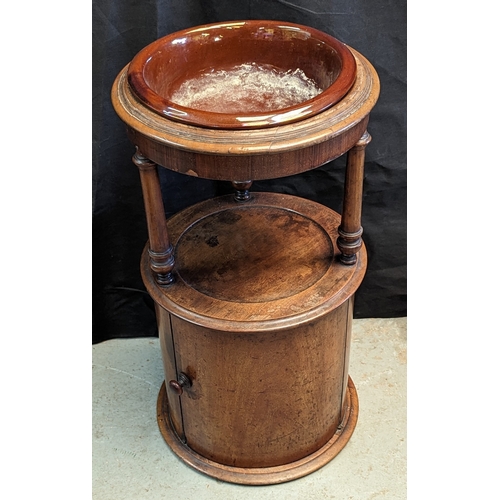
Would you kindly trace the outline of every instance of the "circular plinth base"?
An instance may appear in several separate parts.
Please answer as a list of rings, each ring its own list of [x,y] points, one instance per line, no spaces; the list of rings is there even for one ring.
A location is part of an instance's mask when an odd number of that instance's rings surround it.
[[[167,443],[176,455],[193,468],[203,473],[223,481],[240,484],[251,485],[267,485],[287,482],[307,475],[321,468],[333,459],[346,445],[353,433],[357,422],[359,407],[357,393],[353,382],[349,376],[346,398],[346,407],[343,421],[337,431],[325,445],[315,452],[301,459],[288,464],[273,467],[251,468],[233,467],[217,463],[202,456],[195,452],[186,444],[180,440],[171,425],[165,383],[161,387],[158,398],[157,407],[157,418],[160,431]]]

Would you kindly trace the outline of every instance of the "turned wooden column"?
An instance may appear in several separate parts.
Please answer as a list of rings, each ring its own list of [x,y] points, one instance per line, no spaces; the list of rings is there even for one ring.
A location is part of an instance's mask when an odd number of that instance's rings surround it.
[[[366,130],[359,140],[349,151],[347,155],[347,163],[345,176],[344,195],[342,217],[340,226],[338,230],[339,236],[337,240],[337,244],[341,252],[340,260],[343,264],[352,265],[356,262],[357,255],[362,245],[362,241],[361,237],[363,232],[361,221],[363,182],[365,153],[365,149],[371,140],[370,134]]]
[[[161,286],[167,286],[174,282],[172,271],[174,264],[173,248],[169,240],[160,183],[156,163],[143,156],[138,149],[132,159],[134,163],[138,168],[140,175],[146,214],[149,239],[149,254],[150,266],[157,282]]]

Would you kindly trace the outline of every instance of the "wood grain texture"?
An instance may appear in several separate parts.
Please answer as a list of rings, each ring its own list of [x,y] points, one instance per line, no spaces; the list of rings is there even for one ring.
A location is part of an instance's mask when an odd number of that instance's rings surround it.
[[[186,463],[198,471],[224,481],[247,485],[263,485],[284,483],[302,477],[319,469],[337,456],[347,444],[355,429],[359,411],[359,404],[356,389],[351,379],[348,378],[344,419],[341,426],[330,440],[321,448],[315,452],[294,462],[282,466],[247,468],[227,466],[208,459],[197,453],[179,440],[168,417],[169,408],[165,384],[161,387],[158,397],[157,406],[157,417],[160,431],[165,440],[174,452]]]
[[[203,456],[223,464],[240,467],[269,467],[293,462],[318,450],[333,436],[341,420],[341,400],[344,370],[344,352],[348,302],[327,315],[303,326],[285,331],[260,333],[255,335],[225,333],[196,326],[172,316],[177,365],[191,378],[193,385],[181,396],[184,430],[188,446]]]
[[[340,259],[343,264],[352,265],[356,262],[357,255],[362,245],[362,240],[361,238],[363,230],[361,224],[362,201],[363,189],[365,149],[371,140],[371,135],[365,132],[353,148],[350,149],[347,155],[347,161],[344,188],[344,194],[342,216],[342,220],[339,230],[339,236],[337,243],[341,251],[341,255]]]
[[[125,124],[131,141],[140,149],[143,154],[161,166],[189,175],[218,180],[243,181],[276,178],[303,172],[319,166],[338,157],[353,147],[366,130],[369,113],[377,101],[379,93],[379,82],[377,74],[369,62],[352,48],[357,64],[357,78],[352,88],[340,102],[320,114],[295,123],[263,129],[249,130],[219,130],[192,126],[165,119],[149,109],[138,100],[130,90],[126,76],[127,67],[118,75],[113,85],[111,96],[113,105],[118,115]]]
[[[366,251],[363,245],[359,253],[359,258],[354,266],[345,266],[339,262],[340,252],[336,244],[340,215],[320,204],[294,196],[271,193],[254,193],[244,208],[229,195],[202,202],[175,214],[167,223],[177,261],[182,263],[182,269],[174,267],[175,283],[165,288],[158,286],[149,268],[149,257],[146,248],[141,263],[141,272],[146,288],[154,301],[173,314],[195,324],[216,330],[238,332],[252,332],[293,327],[322,316],[344,303],[358,288],[366,271]],[[278,213],[283,221],[293,219],[306,230],[296,230],[286,235],[287,226],[283,225],[281,238],[262,239],[262,234],[269,234],[273,227],[261,213]],[[246,228],[245,238],[240,239],[233,228],[235,224]],[[247,299],[245,284],[250,267],[252,272]],[[295,263],[296,269],[285,268],[284,263]],[[196,256],[204,263],[207,269],[200,269]],[[312,256],[316,259],[316,264],[302,259]],[[209,231],[201,226],[214,222]],[[265,300],[260,301],[256,298],[259,293]],[[260,225],[249,224],[260,219]],[[229,214],[238,214],[238,220]],[[254,218],[254,210],[259,216]],[[312,234],[322,236],[312,238]],[[227,248],[227,252],[217,250]]]
[[[176,364],[175,350],[170,315],[165,313],[165,310],[155,304],[155,308],[158,327],[160,345],[161,349],[164,372],[166,381],[175,380],[178,372]],[[171,392],[168,393],[169,405],[169,413],[168,417],[176,434],[182,442],[185,442],[185,438],[182,420],[182,413],[180,397]]]
[[[174,278],[171,272],[174,265],[173,247],[170,243],[164,212],[164,208],[157,166],[154,162],[143,156],[138,149],[133,157],[133,161],[138,168],[140,173],[149,238],[149,245],[148,249],[149,259],[149,264],[154,274],[156,282],[163,286],[171,284]]]
[[[308,467],[315,467],[327,456],[338,453],[341,441],[331,450],[332,439],[340,436],[351,412],[348,401],[348,367],[353,296],[366,270],[365,252],[355,266],[344,266],[338,260],[340,253],[335,243],[340,216],[322,205],[293,196],[270,193],[253,193],[249,202],[239,203],[230,195],[206,201],[183,210],[167,221],[176,252],[176,280],[169,288],[163,288],[154,281],[145,252],[142,264],[144,282],[156,303],[167,387],[165,396],[169,414],[160,416],[160,422],[168,421],[174,436],[183,444],[188,457],[196,456],[210,464],[208,471],[220,478],[222,465],[230,468],[229,476],[239,482],[243,479],[232,468],[248,470],[282,467],[273,480],[281,480],[306,471],[296,463],[325,449]],[[179,378],[184,373],[190,381],[179,396],[177,391],[168,388],[168,382]],[[265,477],[258,474],[250,481],[260,481]]]
[[[293,123],[263,129],[231,130],[196,127],[164,118],[141,103],[128,86],[125,67],[115,80],[111,95],[114,109],[125,124],[130,139],[139,150],[134,160],[141,173],[150,240],[141,258],[141,273],[146,287],[156,305],[166,382],[158,398],[158,422],[163,435],[176,454],[196,469],[224,480],[246,484],[267,484],[286,481],[302,476],[326,464],[345,446],[355,427],[358,411],[356,390],[348,375],[353,298],[366,272],[366,250],[362,242],[360,225],[364,155],[369,115],[379,96],[379,82],[375,70],[365,58],[352,49],[356,62],[356,82],[340,102],[315,116]],[[250,193],[251,181],[281,177],[313,169],[348,152],[343,216],[317,203],[297,197],[271,193]],[[189,175],[232,182],[237,191],[236,195],[217,198],[194,205],[165,220],[156,165]]]
[[[331,266],[334,254],[330,237],[319,224],[294,211],[281,207],[250,204],[241,204],[206,216],[190,227],[177,242],[177,272],[183,281],[200,292],[219,300],[249,303],[264,303],[289,297],[305,290],[319,281]],[[305,245],[304,240],[311,243]]]

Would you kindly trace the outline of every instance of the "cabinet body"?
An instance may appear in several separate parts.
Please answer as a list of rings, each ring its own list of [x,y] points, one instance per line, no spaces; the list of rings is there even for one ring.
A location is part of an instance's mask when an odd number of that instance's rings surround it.
[[[345,413],[352,299],[350,299],[320,319],[287,330],[250,333],[221,332],[195,325],[171,315],[164,308],[158,307],[161,346],[167,381],[177,378],[179,373],[186,373],[193,385],[185,390],[181,396],[170,390],[166,390],[172,424],[177,434],[189,448],[210,460],[233,467],[273,467],[296,461],[315,452],[322,447],[335,435]]]
[[[173,285],[159,287],[149,265],[148,246],[143,253],[142,268],[144,282],[155,303],[166,380],[158,399],[158,416],[163,436],[179,456],[198,469],[222,479],[247,484],[267,484],[301,476],[323,465],[342,449],[355,427],[357,416],[356,393],[348,374],[354,294],[366,271],[366,253],[363,246],[354,267],[340,264],[340,251],[337,244],[340,215],[320,204],[293,196],[270,193],[255,193],[243,204],[228,196],[202,202],[179,212],[168,221],[176,265]]]

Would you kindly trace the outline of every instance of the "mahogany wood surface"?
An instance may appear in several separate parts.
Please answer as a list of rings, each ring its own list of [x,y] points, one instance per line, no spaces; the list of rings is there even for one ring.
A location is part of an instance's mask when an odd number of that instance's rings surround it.
[[[349,265],[354,264],[360,245],[362,230],[360,224],[356,223],[361,207],[363,147],[369,142],[360,139],[366,132],[370,111],[377,101],[379,93],[379,82],[377,74],[369,62],[360,54],[349,47],[356,61],[356,81],[345,97],[337,104],[317,115],[294,123],[265,129],[245,130],[222,130],[196,127],[166,119],[142,103],[131,90],[127,78],[128,64],[117,77],[112,88],[112,101],[117,113],[127,126],[129,137],[138,149],[134,162],[144,170],[145,158],[161,166],[186,174],[206,178],[232,181],[237,186],[236,199],[244,202],[248,197],[248,187],[253,180],[275,178],[299,173],[320,166],[354,148],[349,154],[346,178],[344,208],[346,209],[340,243],[343,250],[342,263]],[[155,224],[148,223],[151,245],[151,265],[160,284],[167,286],[172,282],[172,250],[168,242],[168,235],[159,234],[162,230],[163,205],[158,198],[159,182],[144,171],[141,175],[145,196],[146,210],[148,221],[158,221],[159,229],[154,229]]]
[[[370,112],[377,100],[380,90],[378,76],[369,62],[354,49],[350,49],[356,59],[357,75],[354,85],[341,101],[318,115],[290,124],[257,130],[235,130],[213,129],[192,126],[163,118],[151,110],[135,97],[127,82],[127,66],[118,75],[113,85],[111,96],[113,105],[118,115],[126,125],[131,142],[137,146],[143,155],[163,167],[189,175],[210,179],[242,182],[246,181],[277,178],[299,173],[315,168],[342,155],[355,145],[366,129]]]
[[[315,116],[280,126],[249,130],[232,130],[198,127],[164,118],[140,101],[128,86],[126,66],[117,77],[112,88],[112,103],[137,151],[133,160],[140,172],[148,226],[149,239],[140,262],[144,285],[155,302],[166,382],[158,398],[158,419],[160,430],[172,449],[186,462],[201,471],[224,480],[248,484],[266,484],[291,480],[318,469],[341,451],[354,429],[358,412],[356,391],[348,373],[353,298],[366,272],[366,250],[361,239],[361,211],[364,153],[371,136],[366,132],[370,112],[379,97],[379,80],[373,67],[362,55],[351,49],[356,62],[356,81],[341,101]],[[272,193],[251,193],[253,180],[277,178],[304,172],[334,159],[348,151],[342,216],[318,203],[296,197]],[[191,176],[231,181],[237,193],[201,202],[178,213],[166,222],[157,169],[158,165]]]
[[[170,317],[159,305],[155,303],[155,307],[158,327],[160,344],[165,377],[166,381],[176,380],[178,375],[177,370],[174,343],[171,324]],[[180,398],[170,395],[169,410],[168,418],[175,431],[176,435],[181,441],[185,442],[185,438],[182,421],[182,414]]]
[[[249,201],[241,204],[230,195],[205,201],[184,210],[168,220],[168,228],[176,254],[175,281],[168,287],[162,287],[155,280],[149,264],[146,246],[141,265],[144,282],[156,305],[167,388],[160,422],[167,422],[171,429],[162,431],[166,440],[176,439],[184,446],[180,456],[188,462],[204,463],[204,473],[246,484],[290,480],[316,469],[339,452],[348,440],[340,438],[353,409],[349,404],[348,371],[353,296],[366,271],[366,253],[363,247],[355,267],[341,264],[337,241],[340,216],[323,205],[297,197],[272,193],[252,193]],[[180,377],[186,377],[189,383],[179,387]],[[269,467],[265,476],[258,471]],[[303,459],[307,465],[296,467]],[[348,433],[354,429],[351,421]]]
[[[362,233],[361,220],[364,166],[365,149],[371,140],[371,137],[366,131],[356,144],[347,154],[347,163],[345,176],[342,221],[339,231],[339,238],[337,242],[342,253],[341,258],[341,262],[348,265],[352,265],[356,260],[358,252],[362,244]]]
[[[266,467],[287,464],[309,455],[325,445],[334,434],[341,421],[348,301],[329,314],[315,321],[289,330],[264,332],[258,334],[226,333],[197,326],[173,316],[171,317],[177,367],[192,380],[192,387],[184,391],[181,400],[184,433],[189,447],[208,459],[227,465],[239,467]],[[169,395],[169,400],[179,397],[174,393]]]
[[[358,419],[359,407],[357,392],[350,376],[347,383],[348,390],[345,399],[345,414],[341,426],[327,443],[317,451],[292,463],[280,466],[247,468],[228,466],[211,460],[200,455],[180,441],[175,431],[172,427],[169,417],[170,410],[166,392],[166,383],[162,385],[159,393],[157,405],[157,418],[161,434],[174,452],[187,464],[199,471],[224,481],[248,485],[263,485],[283,483],[302,477],[319,469],[333,459],[346,445],[353,433]]]
[[[251,199],[244,203],[236,202],[231,194],[201,202],[176,214],[168,220],[168,229],[175,252],[174,283],[166,288],[158,284],[150,267],[147,244],[141,262],[141,272],[146,288],[156,303],[172,313],[195,324],[220,331],[251,332],[288,328],[316,319],[338,307],[354,294],[366,272],[366,249],[362,245],[356,265],[346,266],[340,262],[341,254],[337,244],[340,215],[321,204],[295,196],[273,193],[252,193]]]
[[[173,277],[171,272],[174,264],[173,252],[173,248],[169,240],[164,213],[164,209],[161,191],[157,169],[157,165],[143,156],[138,150],[133,158],[135,165],[139,168],[148,229],[149,239],[149,255],[151,268],[155,274],[156,281],[162,285],[168,285],[172,283]]]

